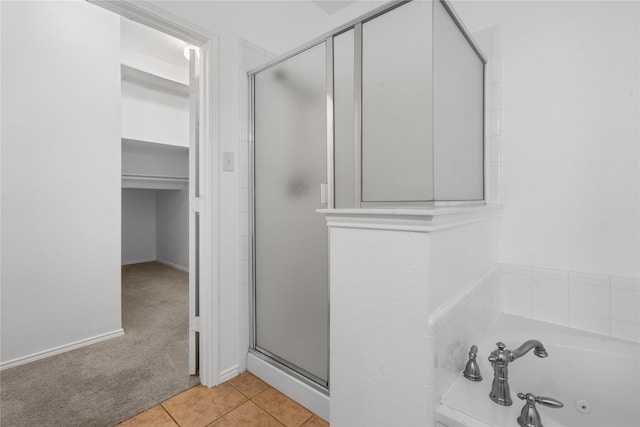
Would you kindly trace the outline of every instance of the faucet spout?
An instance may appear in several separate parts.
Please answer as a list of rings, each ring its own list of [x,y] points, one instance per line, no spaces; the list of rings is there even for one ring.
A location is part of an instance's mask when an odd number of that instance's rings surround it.
[[[513,361],[523,356],[531,350],[533,349],[534,353],[537,357],[544,358],[549,355],[541,342],[537,340],[532,339],[527,341],[520,346],[516,349],[511,352]]]
[[[494,377],[490,394],[490,398],[499,405],[508,406],[512,405],[512,400],[510,396],[510,389],[508,379],[508,364],[523,356],[533,349],[535,355],[542,358],[547,357],[548,353],[540,341],[531,339],[527,341],[513,351],[507,350],[505,344],[501,342],[496,343],[498,348],[491,353],[488,359],[491,363],[494,370]]]

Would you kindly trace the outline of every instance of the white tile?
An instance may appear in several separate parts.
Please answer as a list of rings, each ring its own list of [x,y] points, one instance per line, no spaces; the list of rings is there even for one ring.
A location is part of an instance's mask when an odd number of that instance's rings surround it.
[[[246,140],[248,140],[248,117],[239,117],[239,139]]]
[[[503,83],[502,78],[502,59],[496,58],[491,60],[491,74],[489,80],[491,84],[499,84]]]
[[[501,135],[501,115],[499,110],[495,110],[491,112],[491,128],[490,135],[492,136]]]
[[[502,84],[495,84],[490,86],[491,99],[490,110],[497,110],[502,108]]]
[[[610,314],[610,296],[608,287],[596,286],[580,283],[569,283],[569,310],[574,312],[593,315],[608,318]]]
[[[249,299],[248,297],[249,293],[248,288],[249,290],[249,283],[238,283],[238,290],[239,312],[239,316],[241,316],[243,311],[247,311],[247,307],[249,306]]]
[[[565,279],[561,279],[536,276],[535,273],[532,279],[532,294],[531,298],[532,304],[545,307],[567,310],[568,306],[569,293],[568,290],[568,281]]]
[[[622,339],[629,340],[636,342],[640,342],[640,324],[635,323],[624,322],[611,319],[611,336]]]
[[[579,329],[602,334],[609,335],[609,319],[607,318],[580,313],[569,312],[569,326],[573,328]]]
[[[249,90],[249,80],[247,75],[247,71],[241,69],[241,70],[238,71],[238,87],[240,92],[243,93],[248,94]]]
[[[239,214],[238,225],[238,230],[239,236],[248,236],[248,213],[241,213]]]
[[[441,371],[437,379],[437,389],[438,396],[442,396],[449,388],[453,383],[461,374],[461,372],[457,371],[452,364]]]
[[[496,58],[502,56],[502,51],[501,46],[502,48],[501,39],[501,35],[500,31],[496,28],[496,30],[492,31],[492,38],[491,42],[492,50],[492,57]]]
[[[640,323],[640,291],[620,288],[611,288],[611,312],[610,317],[617,320],[634,323]]]
[[[587,273],[581,272],[569,272],[569,283],[579,283],[592,285],[597,286],[602,286],[609,287],[609,276],[600,274]]]
[[[248,206],[249,200],[248,189],[240,189],[239,191],[238,206],[239,212],[247,212],[249,211]]]
[[[458,339],[455,335],[454,330],[453,320],[449,320],[439,331],[435,336],[436,358],[434,362],[440,375],[444,373],[447,368],[454,363],[456,347],[460,346]],[[456,340],[459,343],[456,345]]]
[[[501,296],[504,299],[529,303],[531,302],[531,277],[504,272],[502,274],[501,281],[502,285]]]
[[[495,187],[493,188],[488,188],[484,191],[486,191],[485,196],[486,202],[489,204],[501,204],[502,202],[502,189],[499,187]]]
[[[435,344],[436,340],[435,336],[429,336],[425,338],[427,343],[427,347],[433,350],[429,351],[426,357],[426,378],[427,384],[436,384],[437,373],[437,369],[436,360],[437,360],[436,353],[436,348]]]
[[[245,140],[241,140],[238,144],[238,164],[241,165],[248,165],[248,142]]]
[[[249,247],[249,241],[248,236],[242,236],[240,237],[239,238],[238,244],[239,250],[239,259],[242,260],[246,260],[248,259]]]
[[[640,290],[640,278],[634,278],[618,276],[611,276],[611,286],[613,287],[634,290]]]
[[[568,272],[565,270],[551,269],[535,267],[532,267],[532,276],[535,277],[552,279],[557,280],[561,280],[567,282],[568,280]]]
[[[542,306],[532,305],[532,318],[542,321],[561,325],[566,326],[568,325],[568,311],[566,310],[559,309],[547,307]]]
[[[502,164],[497,162],[487,164],[487,183],[489,188],[497,188],[501,187],[502,179]]]
[[[523,265],[519,264],[501,263],[501,271],[504,273],[510,273],[522,275],[531,275],[532,270],[532,266]]]
[[[239,116],[248,118],[249,116],[249,104],[248,95],[244,93],[240,93],[238,102],[239,112]]]
[[[532,312],[530,303],[526,303],[518,301],[503,299],[501,303],[503,313],[516,315],[529,318]]]
[[[487,137],[486,163],[487,162],[501,162],[502,158],[502,137],[498,136]]]
[[[249,173],[247,164],[239,164],[238,167],[238,172],[239,188],[242,189],[248,189]]]

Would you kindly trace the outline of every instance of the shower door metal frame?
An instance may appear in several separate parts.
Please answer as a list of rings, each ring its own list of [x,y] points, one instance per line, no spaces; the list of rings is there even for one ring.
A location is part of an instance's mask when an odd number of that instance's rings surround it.
[[[354,30],[354,208],[393,206],[397,207],[405,205],[426,207],[472,205],[484,204],[485,189],[483,184],[483,199],[470,201],[380,202],[362,202],[362,24],[414,0],[393,0],[310,41],[248,72],[249,90],[249,236],[250,243],[249,254],[249,308],[250,312],[249,351],[258,357],[280,368],[314,388],[328,394],[330,369],[326,385],[310,374],[257,346],[256,339],[256,319],[255,234],[255,152],[254,101],[255,75],[319,45],[325,44],[327,76],[327,209],[333,209],[335,201],[334,180],[334,97],[333,38],[349,30]],[[485,77],[487,60],[454,10],[448,0],[436,0],[441,3],[483,64],[483,82]],[[483,120],[483,146],[484,144],[484,118]],[[485,95],[483,83],[483,105]]]
[[[326,190],[327,208],[333,209],[333,111],[333,41],[331,36],[321,40],[317,40],[294,52],[269,63],[269,66],[261,67],[248,73],[249,89],[249,202],[249,235],[250,239],[249,262],[249,270],[250,289],[249,296],[250,320],[249,351],[256,356],[269,363],[281,369],[315,389],[328,395],[329,385],[329,369],[327,369],[327,382],[320,378],[298,367],[270,352],[258,346],[256,332],[257,327],[256,318],[256,267],[255,198],[255,127],[254,123],[255,113],[255,74],[260,72],[323,44],[325,44],[326,66],[326,84],[327,134],[327,181]],[[329,338],[327,335],[327,350]],[[327,353],[327,365],[329,358]]]

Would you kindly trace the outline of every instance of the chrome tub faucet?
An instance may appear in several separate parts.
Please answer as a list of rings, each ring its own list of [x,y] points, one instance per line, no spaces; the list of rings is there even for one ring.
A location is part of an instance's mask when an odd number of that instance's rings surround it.
[[[537,340],[528,340],[514,351],[506,350],[505,344],[501,342],[496,343],[498,348],[491,353],[488,359],[491,363],[494,370],[494,375],[490,397],[494,402],[500,405],[509,406],[513,404],[510,394],[510,390],[508,380],[508,364],[523,356],[533,349],[536,356],[543,358],[548,356],[544,346]]]

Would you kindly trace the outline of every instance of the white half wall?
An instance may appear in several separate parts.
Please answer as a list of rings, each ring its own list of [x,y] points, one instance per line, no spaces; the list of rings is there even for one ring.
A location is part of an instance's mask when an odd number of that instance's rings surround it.
[[[500,207],[460,208],[456,213],[438,209],[420,214],[418,210],[389,213],[392,209],[376,214],[371,210],[326,210],[330,245],[330,356],[331,424],[338,426],[434,425],[434,408],[441,395],[458,373],[469,346],[488,331],[497,317],[499,302],[499,276],[497,272],[497,237],[495,231],[499,224]]]
[[[1,362],[4,367],[19,359],[24,361],[57,348],[91,340],[121,331],[120,274],[120,63],[119,17],[93,5],[78,0],[42,2],[1,2],[2,97],[1,234]]]
[[[640,277],[640,65],[640,3],[619,1],[522,2],[518,1],[454,1],[454,7],[471,32],[499,24],[501,30],[503,123],[495,124],[501,128],[503,147],[504,212],[500,260],[505,263],[566,271],[635,277]]]
[[[152,261],[156,260],[156,246],[157,242],[156,233],[156,191],[140,189],[122,189],[122,226],[121,230],[122,264],[124,265]]]

